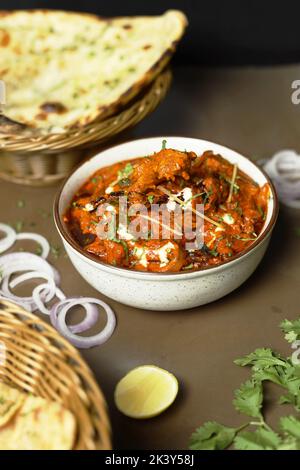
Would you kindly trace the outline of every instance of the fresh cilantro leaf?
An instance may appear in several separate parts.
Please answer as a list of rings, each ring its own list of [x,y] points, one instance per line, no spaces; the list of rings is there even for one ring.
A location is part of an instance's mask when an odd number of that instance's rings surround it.
[[[232,443],[234,438],[236,434],[236,429],[227,427],[220,424],[216,422],[206,422],[203,426],[199,427],[192,435],[189,447],[192,450],[221,450],[226,448]]]
[[[269,348],[259,348],[252,353],[242,358],[235,360],[234,363],[240,366],[244,366],[251,365],[253,366],[253,370],[257,370],[261,368],[266,368],[270,367],[274,365],[283,366],[283,368],[286,364],[286,361],[276,354]]]
[[[241,385],[241,387],[235,391],[235,398],[233,401],[233,405],[235,406],[236,410],[249,416],[256,418],[260,418],[263,399],[263,393],[262,386],[261,382],[256,382],[252,380],[248,380],[248,381]]]
[[[281,418],[279,426],[280,434],[274,432],[265,421],[262,414],[263,396],[263,381],[272,382],[282,387],[286,392],[280,397],[279,404],[293,404],[295,408],[300,413],[300,365],[293,363],[291,357],[285,359],[268,348],[260,348],[244,357],[237,359],[235,363],[241,366],[252,366],[252,378],[244,383],[235,393],[234,405],[237,411],[257,419],[238,429],[229,428],[215,423],[207,423],[196,431],[193,436],[192,449],[217,449],[226,448],[220,437],[224,431],[229,430],[229,434],[232,440],[232,430],[234,434],[233,441],[236,449],[243,450],[300,450],[300,419],[295,416],[288,416]],[[300,319],[292,321],[286,319],[281,325],[288,341],[300,339]],[[241,431],[249,425],[257,427],[255,431]],[[228,439],[229,445],[233,442]]]
[[[254,371],[252,376],[254,380],[262,382],[263,381],[270,381],[278,385],[283,385],[285,378],[284,380],[284,375],[282,372],[283,368],[276,367],[272,366],[272,367],[264,369],[259,369],[255,371]]]
[[[295,331],[291,331],[285,334],[285,339],[290,343],[292,343],[296,341],[298,337],[298,335]]]
[[[278,446],[277,450],[300,450],[300,440],[289,436],[287,438],[283,439],[282,443]]]
[[[271,430],[269,430],[262,428],[260,428],[253,432],[245,431],[236,436],[234,440],[234,445],[235,449],[240,450],[276,450],[281,443],[281,439],[278,434]]]
[[[152,204],[154,200],[155,196],[153,195],[148,195],[148,198],[147,198],[150,204]]]
[[[293,406],[294,402],[294,397],[290,394],[286,394],[288,395],[284,395],[280,396],[278,403],[281,404],[292,404]]]
[[[132,181],[128,178],[124,178],[122,179],[121,179],[118,183],[121,188],[125,187],[130,186],[131,182]]]
[[[292,321],[286,319],[280,324],[280,328],[282,329],[285,334],[285,339],[289,342],[291,343],[297,340],[298,336],[300,337],[300,318]]]
[[[165,139],[163,139],[162,142],[162,150],[166,149],[167,140]]]
[[[300,440],[300,420],[293,416],[285,416],[280,419],[280,427],[283,432],[287,434]]]

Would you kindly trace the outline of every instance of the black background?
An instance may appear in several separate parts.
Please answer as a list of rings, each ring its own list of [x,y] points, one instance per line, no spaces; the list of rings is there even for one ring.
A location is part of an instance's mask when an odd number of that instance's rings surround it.
[[[180,47],[175,60],[181,63],[196,63],[217,65],[226,64],[267,64],[300,62],[300,1],[238,0],[123,0],[77,0],[73,1],[61,0],[46,0],[42,1],[26,0],[0,0],[0,9],[29,8],[41,8],[62,9],[93,12],[103,16],[133,15],[148,14],[160,14],[168,9],[173,8],[181,9],[187,14],[190,24],[186,35]]]

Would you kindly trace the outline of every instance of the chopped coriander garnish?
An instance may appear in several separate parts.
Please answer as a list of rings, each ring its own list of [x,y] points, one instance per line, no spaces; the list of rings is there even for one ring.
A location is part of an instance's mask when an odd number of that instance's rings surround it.
[[[215,257],[219,255],[218,251],[216,249],[212,249],[212,250],[208,248],[209,247],[205,244],[203,244],[202,249],[203,252],[207,254],[209,254]]]
[[[20,220],[18,221],[16,221],[14,225],[14,227],[17,233],[21,232],[24,226],[24,222]]]
[[[233,235],[234,237],[235,238],[241,241],[247,242],[248,241],[253,241],[257,239],[257,237],[254,238],[250,237],[244,238],[238,235]]]
[[[60,256],[62,248],[58,246],[52,246],[54,245],[50,246],[50,251],[54,258],[56,259]]]
[[[193,200],[207,193],[203,192],[200,192],[202,193],[198,193],[194,195],[184,202],[184,205],[186,205]]]
[[[166,149],[167,140],[164,139],[162,142],[162,150]]]
[[[17,201],[17,207],[20,208],[24,208],[25,206],[25,201],[21,199]]]
[[[122,245],[124,249],[126,257],[126,260],[128,260],[129,251],[128,248],[127,244],[124,240],[113,237],[109,239],[114,242]]]
[[[102,175],[96,175],[98,176],[94,176],[91,180],[91,181],[93,184],[97,184],[98,182],[103,180],[103,179]]]
[[[119,183],[119,186],[123,188],[124,187],[130,186],[131,182],[132,181],[128,178],[124,178],[120,180],[119,179],[118,185]]]
[[[266,216],[266,215],[260,205],[258,205],[257,208],[263,220],[265,220]]]
[[[41,256],[43,251],[42,248],[43,247],[38,246],[36,249],[36,254],[39,256]]]
[[[184,270],[192,269],[194,266],[193,262],[192,264],[191,262],[190,264],[182,268]]]
[[[203,204],[206,204],[208,202],[209,198],[213,193],[213,189],[211,188],[206,192],[205,193],[203,200]]]
[[[218,251],[216,249],[212,249],[211,251],[210,249],[210,254],[215,257],[219,255]]]
[[[131,163],[127,163],[125,167],[123,169],[118,171],[118,175],[119,179],[122,179],[129,176],[132,172],[133,171],[133,167]]]
[[[148,198],[149,203],[152,204],[154,200],[155,196],[153,195],[148,195],[147,200]]]
[[[39,216],[40,214],[41,216],[41,217],[45,219],[51,216],[51,213],[43,209],[38,209]]]
[[[238,192],[240,188],[238,184],[235,181],[233,184],[233,190],[236,194]],[[220,176],[221,180],[222,179],[228,183],[229,184],[231,184],[231,181],[226,175],[222,174]],[[238,179],[238,176],[236,176],[236,179]]]

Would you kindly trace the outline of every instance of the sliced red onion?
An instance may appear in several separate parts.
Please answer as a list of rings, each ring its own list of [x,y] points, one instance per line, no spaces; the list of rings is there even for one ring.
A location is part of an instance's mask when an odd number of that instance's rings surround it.
[[[46,284],[41,284],[35,287],[32,293],[32,298],[34,302],[35,306],[33,311],[38,310],[46,315],[50,315],[51,309],[46,307],[45,303],[51,301],[56,296],[59,300],[63,300],[66,298],[63,292],[54,284],[54,288],[50,283]]]
[[[32,298],[36,306],[40,311],[41,312],[47,315],[50,315],[50,311],[44,304],[43,300],[43,296],[45,299],[45,301],[49,301],[53,299],[55,295],[56,290],[56,286],[53,280],[54,279],[50,279],[49,278],[48,283],[41,284],[37,286],[33,289],[32,296]],[[44,296],[40,294],[44,291]]]
[[[20,253],[13,253],[1,256],[0,259],[0,269],[2,273],[2,277],[0,287],[0,294],[4,295],[6,298],[17,302],[21,302],[28,310],[32,311],[36,309],[36,305],[32,297],[33,296],[27,296],[21,297],[14,294],[10,291],[10,287],[12,288],[29,279],[37,278],[41,278],[53,283],[55,288],[55,283],[58,283],[60,279],[57,271],[45,260],[39,256],[29,253],[22,252]],[[10,276],[15,273],[24,271],[31,271],[20,275],[14,279],[13,279],[9,285]],[[48,301],[55,295],[51,296],[49,292],[44,300]]]
[[[6,224],[0,223],[0,231],[5,233],[6,236],[0,240],[0,253],[2,253],[9,249],[15,243],[17,235],[14,229],[8,225]]]
[[[50,247],[49,243],[46,238],[39,234],[28,232],[24,232],[17,234],[17,240],[32,240],[36,242],[41,246],[42,250],[41,257],[45,259],[48,257],[50,251]]]
[[[0,280],[0,299],[12,301],[30,311],[38,310],[43,313],[49,315],[52,323],[62,335],[79,348],[90,348],[104,343],[112,334],[116,325],[116,319],[113,311],[106,303],[98,299],[82,297],[67,298],[57,285],[60,281],[60,274],[46,260],[50,249],[48,241],[39,234],[25,232],[17,235],[12,228],[4,224],[0,224],[0,231],[6,232],[6,237],[0,241],[0,253],[10,248],[16,240],[30,239],[39,243],[42,249],[42,256],[27,252],[15,252],[0,256],[0,269],[2,276]],[[32,296],[19,297],[10,291],[23,282],[37,278],[47,280],[33,289]],[[107,323],[103,330],[96,335],[89,337],[82,337],[77,335],[88,330],[97,323],[99,313],[96,305],[100,306],[105,310],[107,317]],[[66,316],[69,310],[75,305],[82,305],[86,312],[86,317],[76,325],[67,326],[66,321]],[[60,300],[49,309],[45,304],[51,301],[55,296]],[[11,276],[17,273],[23,273],[11,280]]]
[[[7,275],[9,271],[10,275],[11,274],[16,272],[29,271],[33,270],[40,271],[47,273],[53,276],[54,280],[58,285],[60,282],[60,278],[59,274],[56,269],[51,266],[48,262],[39,256],[28,252],[15,252],[0,256],[0,269],[3,276]]]
[[[270,159],[265,162],[263,166],[264,169],[272,179],[277,190],[280,201],[289,207],[300,208],[300,156],[295,151],[289,150],[283,150],[278,152]]]
[[[115,329],[116,323],[116,318],[114,313],[110,306],[104,302],[98,299],[92,298],[87,298],[84,297],[77,299],[70,302],[64,307],[60,311],[56,318],[56,327],[61,334],[67,339],[75,346],[82,349],[85,349],[100,345],[107,341],[110,337]],[[66,323],[66,316],[69,309],[76,305],[83,305],[87,303],[96,304],[101,306],[106,313],[107,317],[107,321],[106,325],[103,330],[99,333],[93,336],[87,337],[82,337],[72,332],[70,327]]]
[[[56,290],[56,286],[53,279],[50,275],[45,273],[32,271],[33,272],[26,273],[20,276],[9,283],[9,276],[4,276],[2,283],[2,292],[9,298],[13,300],[29,303],[31,307],[31,311],[35,311],[38,307],[43,313],[47,313],[43,307],[42,299],[47,302],[53,299],[55,295]],[[25,281],[36,278],[40,279],[44,279],[48,282],[42,284],[43,288],[41,291],[45,291],[41,297],[38,297],[39,304],[37,304],[35,296],[35,291],[40,292],[40,286],[36,286],[36,287],[33,291],[32,296],[28,297],[24,297],[18,296],[10,292],[9,287],[13,288]]]
[[[69,304],[75,300],[75,305],[82,305],[86,312],[86,316],[82,321],[75,325],[71,325],[68,327],[72,333],[76,334],[86,331],[92,327],[97,323],[98,317],[98,311],[97,307],[93,304],[84,302],[85,297],[77,297],[73,298],[66,298],[60,302],[58,302],[51,308],[50,313],[50,318],[51,322],[56,329],[57,327],[57,318],[61,311],[64,306],[68,307],[67,310],[69,310]]]

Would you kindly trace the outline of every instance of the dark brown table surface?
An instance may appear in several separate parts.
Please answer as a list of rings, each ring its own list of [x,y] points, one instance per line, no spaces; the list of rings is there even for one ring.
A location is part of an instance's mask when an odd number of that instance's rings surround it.
[[[243,422],[243,418],[236,413],[231,404],[233,391],[250,373],[232,364],[234,359],[259,347],[271,347],[283,353],[291,353],[278,327],[282,319],[300,316],[299,282],[300,278],[300,239],[295,230],[300,224],[300,212],[281,207],[280,216],[268,252],[254,275],[240,288],[221,300],[195,309],[175,312],[150,312],[124,306],[112,300],[106,299],[116,312],[118,324],[115,333],[105,345],[83,352],[107,399],[112,423],[115,449],[187,449],[189,437],[193,429],[205,421],[212,419],[231,425]],[[300,66],[267,68],[238,68],[228,69],[178,68],[174,70],[174,79],[171,90],[162,105],[130,134],[130,138],[158,135],[178,135],[204,138],[230,146],[253,158],[267,157],[281,148],[291,148],[300,151],[300,107],[291,103],[291,82],[300,77]],[[127,418],[119,413],[114,406],[113,393],[117,381],[130,369],[141,364],[156,364],[174,373],[180,381],[180,392],[173,406],[157,418],[140,421]],[[52,203],[58,187],[32,188],[0,181],[1,222],[10,223],[23,222],[24,229],[38,232],[46,236],[53,246],[62,246],[52,219]],[[67,295],[101,296],[80,277],[62,251],[56,260],[52,253],[50,260],[59,270],[62,276],[62,287]],[[279,392],[271,387],[268,397],[267,418],[273,425],[278,418],[273,402]],[[20,199],[25,201],[25,207],[19,208],[17,203]]]

